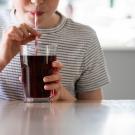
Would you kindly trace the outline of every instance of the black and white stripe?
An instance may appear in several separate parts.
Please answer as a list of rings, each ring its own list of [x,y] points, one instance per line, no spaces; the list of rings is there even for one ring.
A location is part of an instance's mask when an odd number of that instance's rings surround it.
[[[91,28],[89,27],[75,22],[62,16],[62,20],[61,22],[57,27],[49,29],[38,29],[38,31],[42,33],[42,35],[39,41],[39,44],[43,47],[43,49],[46,44],[54,44],[54,43],[58,45],[57,54],[58,59],[64,64],[64,67],[61,72],[62,76],[62,82],[65,87],[66,87],[74,96],[76,92],[81,92],[86,91],[93,90],[106,84],[109,82],[108,76],[105,65],[103,52],[98,41],[95,31]],[[0,74],[0,99],[15,100],[13,99],[22,100],[23,98],[23,93],[22,84],[20,83],[18,78],[21,74],[20,64],[20,60],[19,53],[6,67]],[[2,32],[5,26],[4,25],[0,23],[0,32]],[[10,20],[10,16],[7,15],[2,18]],[[31,42],[30,45],[34,43],[35,42]],[[4,22],[4,19],[3,21],[0,22]]]

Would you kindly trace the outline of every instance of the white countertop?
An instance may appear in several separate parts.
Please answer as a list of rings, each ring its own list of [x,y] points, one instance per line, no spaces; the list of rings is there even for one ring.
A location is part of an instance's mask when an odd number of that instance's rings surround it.
[[[135,131],[135,101],[131,101],[125,100],[122,101],[118,100],[105,100],[101,104],[97,103],[82,102],[72,103],[52,103],[54,104],[48,103],[24,103],[19,101],[13,102],[0,101],[0,135],[134,135]]]

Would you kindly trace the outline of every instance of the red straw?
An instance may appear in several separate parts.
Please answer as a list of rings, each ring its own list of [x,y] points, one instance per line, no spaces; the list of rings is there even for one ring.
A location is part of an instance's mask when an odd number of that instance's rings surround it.
[[[50,102],[53,102],[52,98],[55,96],[55,90],[53,90],[55,89],[51,90],[50,97]]]
[[[38,29],[37,24],[37,13],[35,13],[34,16],[34,25],[36,31]],[[36,35],[35,42],[35,50],[37,56],[38,50],[38,37]],[[51,99],[55,96],[55,90],[53,90],[55,89],[51,90],[50,96],[50,100]],[[49,101],[53,102],[51,100]]]
[[[35,12],[34,17],[34,24],[35,30],[39,29],[37,27],[37,14]],[[38,50],[38,37],[36,35],[35,42],[35,50],[37,56]]]

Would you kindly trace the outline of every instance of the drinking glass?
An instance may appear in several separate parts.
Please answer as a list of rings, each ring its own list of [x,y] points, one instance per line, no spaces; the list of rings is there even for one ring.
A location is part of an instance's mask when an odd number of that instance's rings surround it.
[[[51,90],[45,90],[44,87],[45,83],[43,82],[43,78],[52,74],[54,70],[54,69],[52,66],[52,62],[56,60],[56,56],[57,46],[56,44],[44,45],[40,45],[39,43],[38,47],[37,47],[30,45],[22,45],[21,48],[20,58],[21,64],[22,80],[24,92],[24,101],[27,102],[40,102],[49,101],[51,94]]]

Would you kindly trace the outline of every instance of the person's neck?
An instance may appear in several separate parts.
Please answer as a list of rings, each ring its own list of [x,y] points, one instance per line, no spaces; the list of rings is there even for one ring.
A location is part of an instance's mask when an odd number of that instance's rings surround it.
[[[38,28],[52,28],[58,26],[61,20],[61,16],[56,12],[57,13],[53,13],[55,14],[51,17],[44,21],[45,20],[41,21],[39,20],[40,23],[38,23]]]

